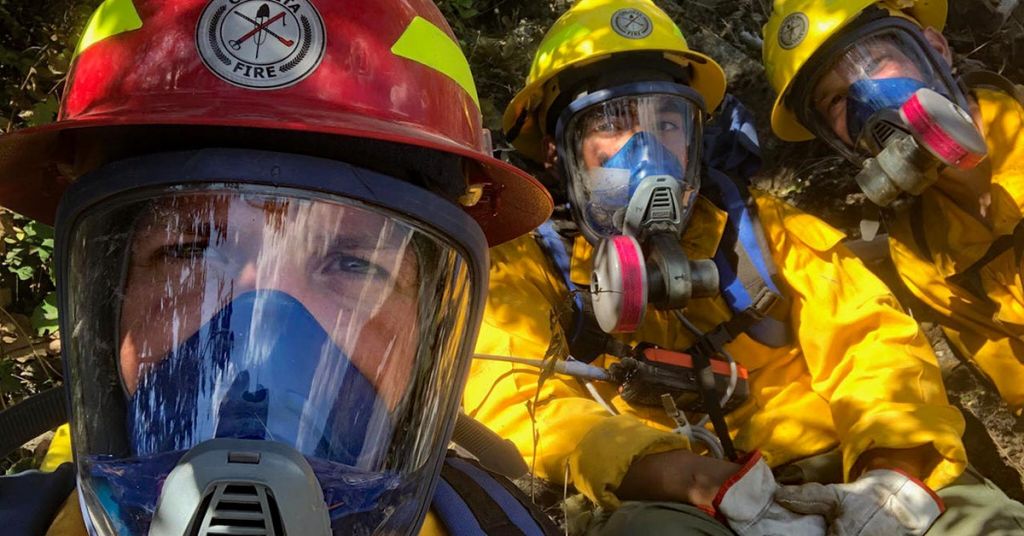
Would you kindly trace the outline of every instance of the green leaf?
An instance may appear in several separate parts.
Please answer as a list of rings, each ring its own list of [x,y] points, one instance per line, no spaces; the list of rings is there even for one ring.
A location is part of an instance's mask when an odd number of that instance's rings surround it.
[[[11,270],[20,280],[25,281],[32,279],[33,275],[35,274],[36,268],[32,266],[22,266]]]
[[[37,468],[35,465],[33,457],[30,455],[31,453],[24,449],[18,449],[21,451],[29,454],[14,463],[7,472],[7,475],[15,475],[22,472]]]
[[[50,257],[52,253],[52,248],[47,248],[36,246],[34,246],[29,249],[30,254],[37,256],[40,260],[45,263]]]
[[[32,315],[31,319],[32,327],[40,337],[56,332],[59,327],[57,303],[57,296],[56,292],[50,292],[45,297],[43,301],[37,306]]]
[[[8,249],[5,255],[5,263],[9,268],[13,266],[19,266],[22,264],[24,249],[23,247],[15,247]]]
[[[59,105],[58,100],[54,95],[49,95],[45,100],[36,104],[29,113],[23,113],[21,118],[25,119],[28,126],[37,126],[53,122],[56,117]]]
[[[54,231],[52,227],[36,221],[29,221],[24,227],[25,233],[30,236],[37,236],[42,240],[50,239],[51,241],[54,237]]]

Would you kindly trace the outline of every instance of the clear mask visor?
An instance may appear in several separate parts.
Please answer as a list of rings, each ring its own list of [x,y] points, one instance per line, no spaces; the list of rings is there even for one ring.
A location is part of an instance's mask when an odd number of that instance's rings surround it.
[[[78,467],[84,503],[97,533],[146,534],[165,478],[185,452],[212,438],[232,438],[283,443],[301,454],[311,466],[321,487],[335,533],[370,533],[389,523],[416,525],[415,513],[434,477],[427,462],[444,448],[444,432],[453,416],[448,414],[465,366],[467,329],[477,306],[472,265],[454,245],[412,219],[353,199],[284,188],[230,184],[155,188],[108,202],[79,218],[68,243],[68,325],[75,327],[69,344]]]
[[[570,183],[571,199],[585,234],[591,240],[630,233],[627,223],[627,213],[637,194],[644,182],[667,178],[674,184],[672,190],[680,224],[684,224],[690,213],[699,187],[699,151],[701,144],[702,105],[699,100],[678,94],[649,93],[614,97],[577,108],[560,127],[565,172]],[[634,211],[647,210],[636,206]]]

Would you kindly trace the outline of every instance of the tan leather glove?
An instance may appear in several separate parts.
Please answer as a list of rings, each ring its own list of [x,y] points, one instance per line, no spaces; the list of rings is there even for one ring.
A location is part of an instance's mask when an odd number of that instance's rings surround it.
[[[866,472],[853,483],[825,485],[813,483],[796,486],[782,486],[774,493],[777,503],[796,513],[823,515],[828,522],[828,534],[838,536],[868,536],[923,535],[945,509],[942,500],[922,482],[897,470],[879,469]]]
[[[767,464],[756,451],[747,459],[742,468],[721,487],[713,503],[717,515],[725,519],[731,529],[740,536],[824,536],[826,528],[825,520],[821,515],[797,513],[780,505],[775,502],[774,495],[780,488]]]

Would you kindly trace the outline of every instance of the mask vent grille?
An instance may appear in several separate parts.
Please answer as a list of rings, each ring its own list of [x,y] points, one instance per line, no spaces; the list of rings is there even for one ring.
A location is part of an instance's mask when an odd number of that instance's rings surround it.
[[[652,195],[650,202],[646,221],[674,221],[676,218],[676,205],[671,188],[658,188]]]
[[[876,142],[879,146],[885,146],[889,139],[898,131],[893,125],[883,122],[879,122],[876,126],[872,133],[875,138]]]
[[[191,531],[191,536],[233,536],[237,535],[256,536],[285,536],[276,502],[265,486],[251,483],[220,483],[215,486],[212,492],[207,495],[196,519],[202,521],[196,525],[198,529]]]
[[[866,141],[866,149],[873,154],[876,154],[882,150],[895,139],[906,135],[906,131],[898,125],[889,120],[883,119],[872,121],[865,133],[868,139]]]

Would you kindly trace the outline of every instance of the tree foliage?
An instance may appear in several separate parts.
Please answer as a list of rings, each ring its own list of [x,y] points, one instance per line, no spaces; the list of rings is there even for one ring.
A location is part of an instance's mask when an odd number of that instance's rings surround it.
[[[55,338],[57,322],[55,283],[51,268],[54,236],[51,228],[7,211],[0,211],[0,255],[5,266],[0,271],[0,411],[29,395],[59,384],[62,377]],[[60,96],[78,36],[100,0],[0,0],[0,133],[46,124],[56,119]],[[17,471],[33,460],[31,453],[23,450],[0,462],[0,473],[7,470]]]

